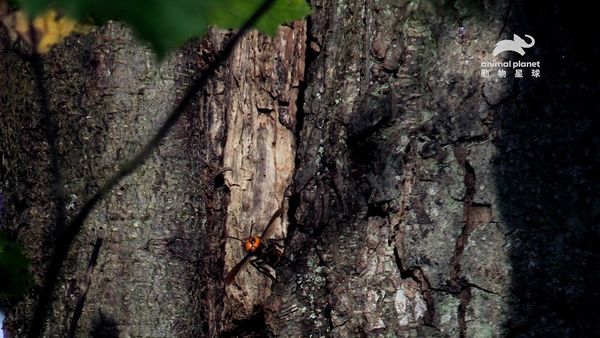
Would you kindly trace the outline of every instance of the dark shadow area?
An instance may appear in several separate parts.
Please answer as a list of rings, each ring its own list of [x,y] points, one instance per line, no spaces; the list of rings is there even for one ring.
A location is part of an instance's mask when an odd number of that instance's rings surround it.
[[[599,87],[600,37],[595,11],[587,6],[558,1],[523,1],[512,5],[506,32],[532,35],[536,39],[535,47],[522,59],[526,61],[541,60],[541,78],[533,79],[527,76],[515,82],[515,101],[499,109],[496,121],[498,155],[495,159],[496,184],[500,194],[499,204],[501,217],[508,228],[508,242],[510,246],[512,271],[512,309],[505,326],[509,337],[591,337],[600,332],[599,310],[600,296],[600,113]]]
[[[233,328],[227,331],[222,332],[218,337],[227,338],[239,337],[248,338],[253,338],[268,337],[266,324],[265,321],[263,308],[255,307],[253,314],[246,318],[241,320],[232,320]]]
[[[94,316],[92,325],[92,329],[90,332],[90,337],[95,338],[118,338],[120,333],[118,329],[118,325],[116,321],[110,316],[105,314],[101,311],[98,311]]]

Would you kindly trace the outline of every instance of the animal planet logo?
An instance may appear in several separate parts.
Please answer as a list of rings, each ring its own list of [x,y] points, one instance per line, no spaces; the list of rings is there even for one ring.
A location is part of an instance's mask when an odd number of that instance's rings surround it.
[[[493,76],[492,70],[496,74],[498,78],[505,78],[510,75],[514,75],[515,78],[524,78],[527,70],[532,78],[540,78],[541,70],[541,61],[519,61],[505,60],[503,61],[481,61],[481,76],[487,78]],[[493,55],[497,56],[502,53],[507,52],[514,52],[520,54],[522,57],[525,53],[525,48],[529,48],[535,45],[535,39],[529,35],[525,35],[528,41],[515,34],[514,33],[513,40],[508,39],[497,42],[493,51]]]
[[[529,43],[515,33],[512,40],[508,39],[497,42],[493,51],[493,55],[496,56],[504,52],[510,51],[515,52],[523,56],[525,52],[524,48],[529,48],[535,45],[535,39],[529,35],[524,36],[530,40]]]

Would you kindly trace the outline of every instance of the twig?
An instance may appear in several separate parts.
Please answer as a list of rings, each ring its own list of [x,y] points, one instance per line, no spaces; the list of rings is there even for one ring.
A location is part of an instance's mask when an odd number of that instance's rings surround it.
[[[144,146],[142,150],[131,159],[122,164],[119,170],[108,179],[84,205],[65,230],[64,234],[57,242],[56,249],[51,260],[30,329],[28,337],[33,338],[39,336],[47,308],[50,303],[50,296],[53,290],[61,268],[75,238],[80,231],[85,220],[94,208],[107,194],[113,188],[123,179],[144,163],[149,156],[156,149],[199,91],[213,75],[220,64],[226,61],[239,40],[245,33],[271,6],[274,0],[266,0],[240,29],[234,35],[216,57],[187,90],[185,95],[150,141]]]
[[[48,143],[51,164],[50,169],[52,176],[53,190],[52,188],[55,207],[55,235],[58,239],[62,234],[65,224],[65,198],[64,187],[60,163],[60,156],[58,148],[58,137],[57,126],[54,121],[52,114],[49,107],[47,90],[44,84],[43,71],[43,65],[41,57],[36,49],[38,40],[36,36],[34,27],[30,23],[30,29],[31,41],[33,41],[31,60],[34,73],[37,92],[40,97],[41,112],[43,117],[46,128],[46,139]]]
[[[75,337],[75,334],[79,318],[80,318],[89,288],[94,270],[102,243],[103,241],[102,237],[97,237],[88,265],[84,279],[84,280],[80,288],[81,293],[73,315],[68,333],[66,338],[71,338]]]

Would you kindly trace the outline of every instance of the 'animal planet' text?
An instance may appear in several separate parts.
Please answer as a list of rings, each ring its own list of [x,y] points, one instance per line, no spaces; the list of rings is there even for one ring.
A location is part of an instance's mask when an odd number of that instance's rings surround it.
[[[481,68],[512,68],[514,69],[519,68],[540,68],[541,66],[540,61],[527,62],[525,61],[516,61],[508,60],[510,61],[496,62],[491,62],[487,61],[481,62]]]

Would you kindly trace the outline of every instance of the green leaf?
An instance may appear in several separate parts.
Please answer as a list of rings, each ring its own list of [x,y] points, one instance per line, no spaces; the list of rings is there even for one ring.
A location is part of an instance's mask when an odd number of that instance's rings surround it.
[[[29,269],[29,260],[23,255],[21,246],[16,241],[10,240],[4,232],[0,232],[0,277],[0,296],[6,296],[17,297],[27,292],[32,284],[32,278]]]
[[[56,9],[79,20],[96,19],[100,23],[109,20],[117,20],[126,22],[132,26],[140,38],[150,43],[157,55],[161,58],[169,51],[179,46],[188,39],[203,36],[209,25],[225,28],[239,28],[256,10],[264,2],[260,0],[181,0],[177,1],[157,0],[19,0],[24,9],[31,14],[36,15],[49,8]],[[271,35],[275,34],[279,25],[291,21],[301,19],[310,13],[310,8],[304,0],[276,0],[272,6],[256,24],[256,28],[265,33]]]
[[[192,0],[169,1],[165,0],[67,0],[63,2],[68,3],[69,13],[79,19],[91,16],[102,22],[109,20],[117,20],[126,22],[131,25],[142,39],[150,42],[154,50],[159,57],[165,56],[166,52],[181,45],[185,41],[192,37],[201,36],[207,31],[207,11],[204,2]]]
[[[248,18],[256,11],[263,2],[259,0],[222,0],[215,2],[211,9],[212,11],[209,23],[222,28],[238,28],[243,25]],[[273,4],[268,12],[263,15],[258,21],[255,27],[262,32],[271,36],[275,35],[280,24],[289,22],[300,19],[310,14],[310,8],[305,0],[276,0]]]

